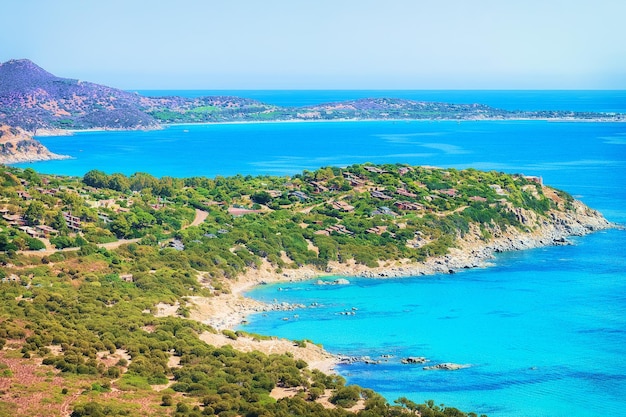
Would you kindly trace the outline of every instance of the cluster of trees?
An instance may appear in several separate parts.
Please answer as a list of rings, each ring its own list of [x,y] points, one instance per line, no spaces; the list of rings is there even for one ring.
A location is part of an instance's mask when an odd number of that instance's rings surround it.
[[[174,235],[183,240],[196,267],[213,272],[217,276],[232,276],[266,258],[278,268],[311,264],[323,269],[330,262],[351,259],[369,266],[376,266],[378,261],[403,258],[422,260],[426,257],[445,253],[458,237],[468,232],[472,223],[478,224],[484,239],[510,226],[522,228],[510,205],[544,213],[555,205],[544,196],[541,187],[518,176],[472,170],[439,169],[385,165],[373,170],[361,164],[345,168],[325,167],[314,172],[306,171],[291,178],[242,176],[207,178],[198,177],[179,179],[169,177],[157,178],[143,172],[128,176],[93,170],[85,174],[79,184],[74,180],[54,177],[49,184],[65,186],[53,196],[29,188],[34,198],[28,202],[19,201],[15,194],[22,181],[35,185],[42,185],[42,178],[32,170],[4,170],[3,181],[9,186],[2,192],[10,197],[28,225],[46,224],[61,232],[50,241],[58,248],[82,246],[86,243],[103,243],[122,238],[147,238],[146,242],[156,242]],[[16,228],[0,231],[0,247],[5,250],[38,249],[44,245]],[[224,211],[231,204],[259,209],[266,207],[266,213],[235,219]],[[210,211],[211,217],[199,228],[181,232],[182,226],[193,219],[193,208]],[[66,210],[83,221],[82,236],[74,237],[62,216]],[[87,199],[115,199],[124,210],[90,207],[85,203]],[[424,208],[418,212],[398,209],[391,204],[397,201],[419,204]],[[355,207],[351,212],[338,210],[329,203],[340,200]],[[392,201],[382,200],[371,195],[370,189],[382,190]],[[291,193],[295,188],[309,197],[303,202]],[[359,178],[364,186],[352,187],[348,178]],[[383,227],[386,231],[376,234],[369,230],[374,227]],[[332,228],[339,225],[348,231],[348,236]],[[330,236],[315,234],[324,229],[330,230]],[[371,215],[385,208],[389,214]],[[327,189],[320,192],[318,184],[323,184]],[[284,253],[291,262],[284,262]]]
[[[99,170],[91,170],[83,176],[82,181],[85,185],[97,188],[105,188],[125,193],[129,191],[140,191],[146,189],[150,189],[152,194],[164,197],[171,197],[185,184],[182,180],[171,177],[167,177],[157,178],[149,174],[143,173],[136,173],[128,177],[123,174],[117,173],[109,175]]]
[[[0,181],[3,186],[0,190],[0,196],[6,201],[2,206],[9,216],[18,216],[24,226],[35,227],[44,225],[55,230],[49,237],[52,244],[58,249],[83,246],[88,243],[106,243],[122,238],[135,238],[150,235],[165,237],[193,220],[194,211],[186,201],[170,201],[168,196],[176,195],[184,186],[182,180],[167,178],[157,179],[147,174],[138,174],[128,177],[119,174],[107,175],[98,171],[91,171],[81,180],[69,177],[41,176],[30,168],[24,170],[2,167],[0,171]],[[38,250],[46,247],[39,238],[30,236],[19,224],[9,224],[8,220],[0,219],[0,251],[13,252],[20,250]],[[63,213],[69,213],[80,220],[80,234],[69,228]],[[93,202],[100,200],[114,201],[121,209],[109,207],[97,207]],[[87,183],[101,187],[94,190]]]

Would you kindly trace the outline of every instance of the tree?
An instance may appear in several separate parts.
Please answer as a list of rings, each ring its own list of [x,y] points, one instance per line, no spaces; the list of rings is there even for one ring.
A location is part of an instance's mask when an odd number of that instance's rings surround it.
[[[265,191],[261,191],[251,195],[251,200],[255,202],[256,203],[265,205],[266,204],[270,202],[272,198],[270,194]]]
[[[405,407],[413,413],[416,414],[418,413],[419,405],[405,397],[402,397],[394,401],[395,403]]]
[[[108,184],[108,188],[118,191],[124,192],[130,190],[130,182],[127,177],[122,174],[118,173],[113,173],[109,178]]]
[[[35,170],[29,167],[24,170],[21,176],[32,184],[41,185],[42,182],[40,177],[36,172]]]
[[[337,389],[336,392],[328,399],[331,403],[344,408],[349,408],[355,405],[360,398],[361,388],[355,385],[349,386],[344,386]]]
[[[40,224],[45,214],[45,206],[39,201],[32,201],[29,205],[24,215],[25,220],[27,225],[31,226],[35,225]]]
[[[12,250],[13,251],[18,250],[18,248],[16,244],[10,242],[9,238],[5,233],[1,233],[0,236],[0,251],[8,251]]]
[[[108,187],[109,180],[107,174],[101,171],[97,170],[91,170],[86,173],[83,177],[83,181],[86,185],[91,186],[97,188],[104,188]]]
[[[139,191],[143,190],[147,188],[151,188],[153,189],[158,186],[159,181],[151,175],[146,173],[135,173],[129,177],[130,185],[131,190],[135,191]]]
[[[123,238],[131,236],[132,232],[131,223],[127,218],[126,214],[120,214],[110,225],[112,232],[116,234],[119,238]],[[133,217],[135,216],[132,213],[129,214]]]
[[[62,234],[66,234],[69,233],[69,229],[63,215],[62,211],[57,211],[53,218],[51,223],[50,225],[57,230]]]
[[[334,177],[334,173],[332,169],[333,168],[327,167],[326,168],[322,168],[316,171],[315,176],[316,181],[321,181],[328,180]]]
[[[173,405],[173,401],[172,396],[168,394],[164,394],[162,397],[162,400],[161,405],[164,406],[171,406]]]

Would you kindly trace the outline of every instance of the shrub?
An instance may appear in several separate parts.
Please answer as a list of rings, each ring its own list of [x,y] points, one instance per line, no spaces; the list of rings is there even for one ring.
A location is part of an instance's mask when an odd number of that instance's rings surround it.
[[[361,390],[358,386],[353,385],[351,386],[346,386],[338,388],[335,393],[331,396],[329,400],[331,403],[344,408],[349,408],[355,405],[360,398],[360,394]]]
[[[39,239],[28,237],[26,240],[27,245],[30,250],[40,250],[45,249],[45,244],[41,241]]]
[[[229,338],[233,340],[237,340],[238,338],[237,334],[234,332],[226,329],[222,331],[222,334]]]
[[[161,406],[171,406],[173,405],[173,401],[172,396],[168,394],[164,394],[161,399]]]

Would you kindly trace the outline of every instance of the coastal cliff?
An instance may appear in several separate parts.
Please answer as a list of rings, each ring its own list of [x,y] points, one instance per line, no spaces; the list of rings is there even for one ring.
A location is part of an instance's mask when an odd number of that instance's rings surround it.
[[[66,159],[70,157],[61,155],[53,153],[40,143],[29,135],[22,129],[4,125],[0,125],[0,164],[11,164],[24,162],[41,161],[47,160]]]

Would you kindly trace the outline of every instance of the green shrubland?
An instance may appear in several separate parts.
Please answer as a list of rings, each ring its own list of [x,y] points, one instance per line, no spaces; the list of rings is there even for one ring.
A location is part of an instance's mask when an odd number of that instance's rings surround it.
[[[200,341],[200,333],[215,330],[187,318],[190,312],[186,296],[214,297],[229,291],[229,283],[246,271],[260,267],[265,261],[277,271],[309,265],[323,271],[332,263],[354,261],[372,268],[390,260],[423,261],[426,257],[446,254],[456,241],[476,229],[484,241],[505,228],[523,228],[514,210],[532,210],[540,216],[556,205],[542,193],[544,188],[525,178],[496,172],[412,167],[400,165],[358,165],[342,168],[329,167],[288,177],[242,176],[207,178],[156,178],[142,172],[129,176],[92,171],[79,178],[40,175],[29,169],[0,168],[0,207],[5,212],[0,224],[0,346],[17,346],[24,361],[41,358],[43,366],[56,370],[66,381],[88,387],[89,396],[76,398],[72,416],[143,415],[135,405],[135,396],[151,399],[153,414],[182,416],[203,415],[235,416],[306,415],[351,416],[344,408],[363,402],[362,416],[463,415],[460,411],[427,403],[419,405],[404,399],[392,406],[373,391],[346,385],[342,377],[314,372],[291,356],[239,352],[227,346],[218,348]],[[302,394],[276,401],[269,394],[274,387],[295,388]],[[54,229],[45,254],[38,251],[46,247],[44,237],[30,234],[37,225]],[[176,317],[155,317],[159,304],[178,305]],[[105,398],[112,386],[128,394],[128,399],[113,404]],[[338,407],[330,410],[313,401],[332,389],[330,401]],[[198,209],[208,215],[198,226],[190,226]],[[171,382],[165,393],[157,393],[151,387]],[[0,378],[11,376],[0,360]],[[107,249],[103,244],[121,240],[119,247]],[[228,338],[238,339],[240,332],[223,331]],[[78,228],[67,220],[68,213],[80,222]],[[232,208],[248,210],[231,215]],[[170,366],[174,356],[181,366]],[[562,193],[564,204],[572,202]]]

